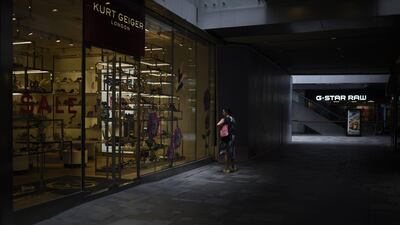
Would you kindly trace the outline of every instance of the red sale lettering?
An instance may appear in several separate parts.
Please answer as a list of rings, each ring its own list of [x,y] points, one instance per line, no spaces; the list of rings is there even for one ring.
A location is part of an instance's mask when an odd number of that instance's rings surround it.
[[[21,97],[21,102],[23,106],[21,107],[20,112],[24,114],[32,114],[34,109],[34,103],[32,102],[33,98],[31,95],[24,93]]]
[[[52,110],[48,103],[47,98],[44,96],[42,96],[40,101],[39,104],[38,113],[43,113],[43,110],[45,110],[49,113],[51,113],[51,109]]]
[[[59,107],[61,104],[61,102],[58,97],[55,98],[56,102],[56,107],[55,105],[56,109],[56,113],[64,113],[64,110],[63,109],[59,109]]]
[[[69,98],[68,101],[68,112],[74,114],[78,112],[76,110],[72,110],[72,106],[73,108],[75,101],[78,99],[74,98]]]

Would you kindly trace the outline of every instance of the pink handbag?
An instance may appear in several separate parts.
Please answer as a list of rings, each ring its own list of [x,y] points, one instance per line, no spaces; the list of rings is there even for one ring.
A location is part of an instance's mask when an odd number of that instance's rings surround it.
[[[228,125],[226,124],[224,125],[223,125],[220,131],[220,137],[227,137],[229,134],[228,129]]]

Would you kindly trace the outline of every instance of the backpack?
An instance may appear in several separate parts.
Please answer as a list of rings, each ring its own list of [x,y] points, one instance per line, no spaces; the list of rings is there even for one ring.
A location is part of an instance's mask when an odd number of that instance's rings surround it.
[[[237,127],[236,120],[231,116],[229,116],[229,123],[228,121],[229,126],[228,128],[229,134],[236,135],[236,125]]]

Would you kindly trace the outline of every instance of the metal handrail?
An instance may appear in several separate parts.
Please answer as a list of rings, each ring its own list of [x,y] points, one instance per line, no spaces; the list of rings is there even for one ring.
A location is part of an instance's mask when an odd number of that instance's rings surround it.
[[[312,104],[313,105],[318,109],[321,109],[332,116],[339,120],[345,120],[345,117],[339,115],[333,112],[321,104],[318,103],[306,97],[295,92],[293,92],[295,96],[296,96],[303,99],[304,100],[308,103]]]

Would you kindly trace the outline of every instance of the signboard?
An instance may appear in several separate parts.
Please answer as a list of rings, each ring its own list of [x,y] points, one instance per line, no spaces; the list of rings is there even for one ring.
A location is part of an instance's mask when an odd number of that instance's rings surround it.
[[[352,136],[360,136],[361,134],[361,111],[358,109],[349,109],[347,113],[347,135]]]
[[[324,102],[335,101],[367,101],[367,95],[354,95],[348,94],[350,95],[316,95],[315,98],[316,101],[321,102],[326,101]]]
[[[128,1],[118,0],[83,0],[83,7],[84,35],[84,43],[112,50],[126,54],[138,57],[144,56],[145,38],[145,21],[144,0],[132,0]]]

